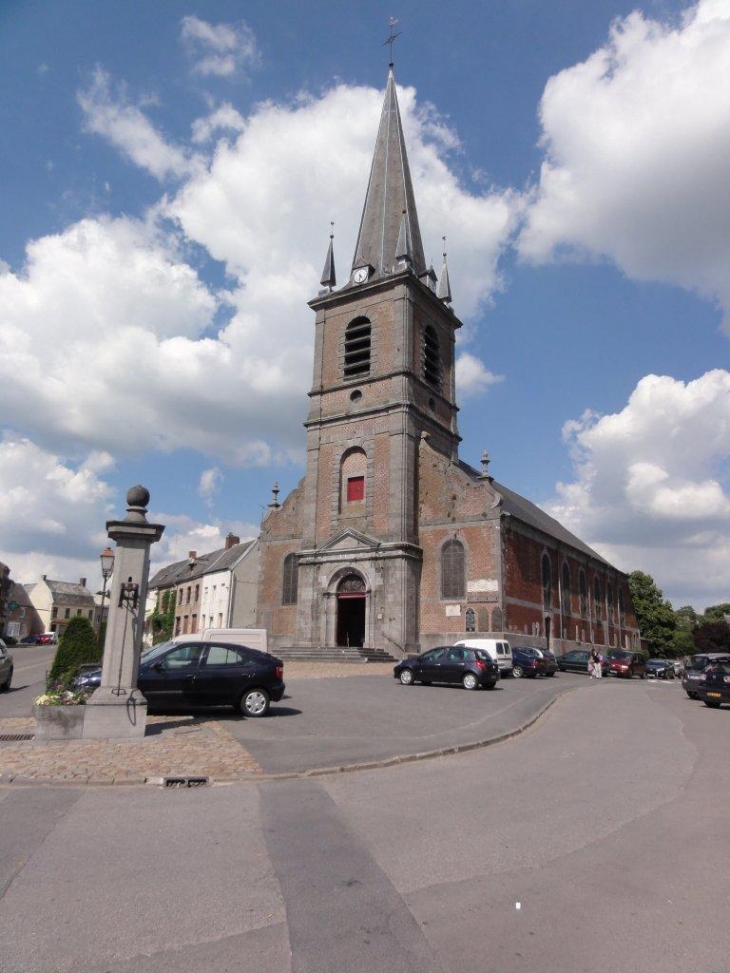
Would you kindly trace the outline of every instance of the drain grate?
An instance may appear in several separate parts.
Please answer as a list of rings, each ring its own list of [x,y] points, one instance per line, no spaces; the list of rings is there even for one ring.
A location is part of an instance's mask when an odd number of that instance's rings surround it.
[[[209,784],[209,777],[166,777],[163,782],[165,788],[187,788],[205,786]]]
[[[14,734],[10,733],[0,734],[0,742],[22,742],[34,740],[34,733],[18,733]]]

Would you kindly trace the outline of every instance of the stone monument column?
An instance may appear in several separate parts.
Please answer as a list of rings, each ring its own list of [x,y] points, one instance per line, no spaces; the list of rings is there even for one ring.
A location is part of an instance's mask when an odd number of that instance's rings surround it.
[[[148,703],[137,687],[137,681],[149,568],[149,554],[152,543],[159,541],[165,526],[147,523],[146,515],[150,494],[143,486],[134,486],[127,493],[127,515],[123,521],[109,521],[106,525],[109,539],[117,542],[103,656],[101,685],[87,701],[82,735],[84,739],[142,738],[145,733]]]

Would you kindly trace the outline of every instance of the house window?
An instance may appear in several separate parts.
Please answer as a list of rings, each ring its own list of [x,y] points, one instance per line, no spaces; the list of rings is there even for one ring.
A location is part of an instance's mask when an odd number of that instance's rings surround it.
[[[457,539],[451,539],[444,544],[441,553],[441,599],[461,599],[465,597],[466,582],[465,584],[466,568],[464,545]]]
[[[298,591],[298,564],[296,554],[291,553],[284,558],[283,571],[282,598],[282,604],[287,605],[292,605],[297,603]]]
[[[625,606],[624,601],[623,590],[619,588],[618,597],[619,625],[623,628],[625,625]]]
[[[93,618],[93,610],[89,610],[88,612],[88,616],[89,620],[92,620]]]
[[[614,595],[613,586],[609,585],[607,590],[608,608],[608,621],[610,625],[613,625],[615,620],[614,615]]]
[[[195,594],[194,598],[195,602],[199,601],[200,588],[199,584],[196,584],[195,589]]]
[[[51,611],[51,617],[52,619],[56,619],[58,615],[58,609],[57,607],[53,607]]]
[[[69,619],[70,617],[70,609],[68,608],[66,608],[64,613],[64,617],[65,619]]]
[[[358,317],[348,324],[345,333],[344,368],[344,378],[357,377],[369,374],[371,365],[371,322],[365,317]]]
[[[441,359],[438,335],[434,327],[429,325],[424,329],[423,344],[423,376],[425,381],[436,389],[440,389],[442,384],[441,371]]]
[[[597,622],[601,621],[602,614],[601,607],[601,588],[599,579],[595,577],[594,584],[594,596],[595,618]]]
[[[468,608],[465,613],[465,628],[466,632],[476,632],[476,621],[475,612],[473,608]]]
[[[188,586],[186,592],[186,604],[189,604],[191,600],[191,588],[192,587]]]
[[[585,573],[581,568],[579,576],[579,588],[580,610],[581,617],[585,618],[588,614],[588,600],[587,583]]]
[[[364,489],[365,485],[364,480],[364,476],[354,476],[347,479],[347,503],[360,502],[364,500]]]

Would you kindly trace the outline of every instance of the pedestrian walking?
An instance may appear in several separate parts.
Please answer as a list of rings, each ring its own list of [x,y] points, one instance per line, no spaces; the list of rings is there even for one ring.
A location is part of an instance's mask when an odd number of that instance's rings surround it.
[[[589,664],[589,672],[591,678],[600,679],[602,676],[601,659],[595,648],[591,652],[591,656]]]

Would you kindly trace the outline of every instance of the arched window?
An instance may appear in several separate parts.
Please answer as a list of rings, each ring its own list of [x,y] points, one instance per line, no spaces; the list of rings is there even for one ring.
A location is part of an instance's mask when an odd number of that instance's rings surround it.
[[[614,625],[614,595],[613,586],[609,584],[607,588],[608,610],[608,620],[609,624]]]
[[[547,554],[543,554],[542,559],[542,578],[543,600],[543,606],[546,611],[550,610],[552,602],[552,586],[551,567],[550,560]]]
[[[425,381],[435,389],[440,390],[442,384],[441,367],[441,358],[438,334],[432,325],[427,325],[424,330],[423,341],[423,376]]]
[[[287,605],[296,604],[298,595],[298,564],[296,554],[291,553],[285,557],[283,567],[282,600],[282,604]]]
[[[619,587],[618,596],[618,601],[619,623],[620,627],[624,627],[625,623],[625,605],[624,600],[623,589]]]
[[[363,449],[356,447],[346,451],[342,456],[340,472],[340,510],[344,511],[350,506],[364,503],[366,498],[365,491],[365,480],[367,468],[367,455]],[[355,507],[352,512],[357,513],[359,508]]]
[[[369,374],[371,365],[371,322],[365,317],[358,317],[348,324],[345,333],[344,364],[344,378],[357,377]]]
[[[465,597],[466,585],[465,581],[466,575],[465,552],[462,542],[452,538],[444,544],[441,553],[441,599],[461,599]]]
[[[581,569],[579,575],[579,589],[580,611],[581,617],[586,618],[588,615],[588,599],[587,584],[585,572]]]
[[[562,609],[563,615],[567,615],[571,614],[571,578],[568,563],[564,561],[562,569]]]
[[[473,608],[468,608],[465,613],[465,628],[466,632],[472,632],[472,633],[476,631],[476,617],[475,612]]]
[[[602,608],[601,585],[598,577],[596,577],[594,581],[594,604],[595,618],[596,622],[600,622],[602,617]]]

